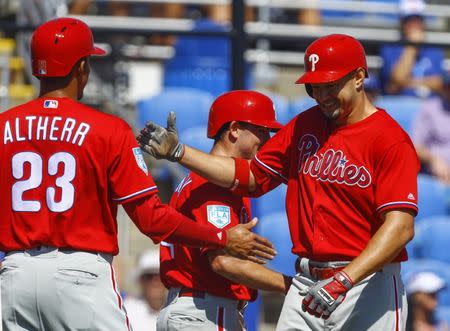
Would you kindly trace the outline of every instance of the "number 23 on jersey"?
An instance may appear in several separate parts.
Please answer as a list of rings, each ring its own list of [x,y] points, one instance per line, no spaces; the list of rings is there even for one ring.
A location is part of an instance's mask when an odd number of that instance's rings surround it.
[[[47,208],[53,212],[63,212],[69,209],[73,206],[75,194],[75,189],[72,183],[76,173],[76,160],[72,154],[65,152],[56,152],[47,159],[43,159],[40,154],[32,152],[20,152],[12,156],[12,172],[15,182],[12,186],[12,209],[17,212],[35,212],[39,211],[43,208]],[[45,189],[45,196],[38,200],[24,199],[25,192],[39,188],[42,184],[43,180],[46,176],[56,176],[54,182],[54,186],[49,184]],[[25,171],[29,166],[29,176],[25,179]],[[58,188],[61,192],[60,199],[56,200]],[[62,167],[62,173],[59,173],[60,164]]]

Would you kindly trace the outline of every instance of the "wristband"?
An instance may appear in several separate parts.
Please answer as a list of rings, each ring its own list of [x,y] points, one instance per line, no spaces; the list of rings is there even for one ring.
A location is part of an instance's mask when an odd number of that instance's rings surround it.
[[[232,192],[240,194],[244,194],[248,192],[248,187],[250,175],[250,168],[249,163],[247,160],[233,157],[233,158],[235,162],[235,177],[233,183],[233,184],[230,189]]]

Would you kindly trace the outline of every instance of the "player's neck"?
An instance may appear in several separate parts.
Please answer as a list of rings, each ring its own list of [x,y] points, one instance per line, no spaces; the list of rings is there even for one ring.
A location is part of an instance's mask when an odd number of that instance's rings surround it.
[[[62,90],[56,90],[54,91],[41,91],[39,95],[39,97],[50,98],[68,98],[76,100],[77,98],[74,96],[69,95],[71,94],[66,93]]]
[[[363,94],[360,99],[359,98],[352,107],[352,109],[347,116],[342,119],[335,122],[336,126],[341,127],[339,126],[344,126],[353,124],[363,120],[371,115],[377,111],[376,107],[371,103],[367,97]]]
[[[76,80],[72,79],[67,80],[66,78],[56,79],[46,79],[41,81],[40,87],[40,91],[39,95],[40,97],[55,98],[62,98],[64,97],[76,100],[78,99],[78,90]]]
[[[221,140],[219,140],[213,147],[210,153],[210,154],[215,155],[222,156],[235,157],[239,157],[238,155],[234,155],[233,150],[230,146],[223,141]]]
[[[214,155],[223,156],[230,156],[227,152],[227,150],[223,143],[220,141],[216,142],[211,150],[210,154]]]

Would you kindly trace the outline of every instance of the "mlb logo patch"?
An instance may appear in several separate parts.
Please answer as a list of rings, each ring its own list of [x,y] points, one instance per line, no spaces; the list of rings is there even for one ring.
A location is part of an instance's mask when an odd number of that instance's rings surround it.
[[[46,61],[47,60],[38,60],[37,63],[38,70],[37,70],[39,74],[47,74]]]
[[[138,147],[136,147],[131,150],[133,150],[133,154],[139,167],[143,170],[146,175],[148,175],[148,169],[145,162],[141,149]]]
[[[207,214],[208,222],[212,224],[216,227],[221,229],[222,228],[231,223],[230,207],[229,206],[217,205],[208,205],[207,208]]]
[[[57,109],[58,107],[58,101],[56,100],[45,100],[44,103],[44,108],[50,108]]]

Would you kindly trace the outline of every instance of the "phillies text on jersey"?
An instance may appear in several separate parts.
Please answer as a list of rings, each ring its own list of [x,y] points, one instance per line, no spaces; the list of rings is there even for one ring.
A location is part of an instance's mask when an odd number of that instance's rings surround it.
[[[383,110],[379,110],[362,121],[342,127],[335,127],[316,106],[300,114],[281,130],[260,150],[251,164],[251,169],[258,184],[256,195],[264,193],[283,182],[288,185],[286,200],[287,211],[293,243],[293,252],[298,255],[321,261],[350,260],[359,255],[382,223],[380,212],[392,209],[407,209],[417,214],[417,176],[419,169],[419,164],[415,150],[408,136],[392,118]],[[404,249],[396,259],[398,261],[407,259]]]

